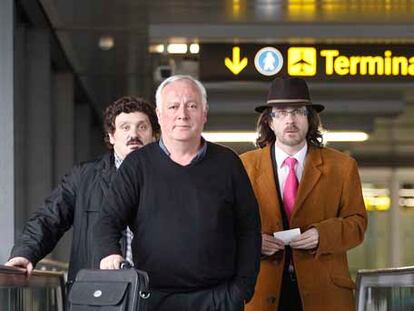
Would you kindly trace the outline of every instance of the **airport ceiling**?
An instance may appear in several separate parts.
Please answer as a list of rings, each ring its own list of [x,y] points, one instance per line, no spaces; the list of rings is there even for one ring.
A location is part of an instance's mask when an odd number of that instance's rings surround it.
[[[407,0],[192,0],[116,0],[21,0],[16,2],[20,5],[28,19],[38,25],[39,13],[34,7],[39,7],[48,20],[57,41],[90,100],[98,112],[114,98],[126,94],[142,94],[149,97],[156,85],[155,69],[160,65],[173,63],[178,66],[189,64],[189,73],[197,74],[199,66],[197,57],[186,58],[147,53],[151,44],[184,43],[244,43],[269,44],[298,42],[327,44],[344,43],[387,43],[414,44],[414,2]],[[403,83],[347,83],[324,81],[310,83],[313,100],[321,102],[328,107],[321,117],[330,130],[364,130],[370,134],[368,141],[361,143],[330,143],[334,147],[350,152],[364,165],[413,166],[414,153],[414,85],[410,80]],[[268,82],[234,82],[210,81],[206,83],[209,95],[210,115],[207,130],[254,130],[256,116],[251,109],[265,99]],[[114,46],[107,51],[99,47],[99,40],[112,37]],[[229,144],[239,151],[252,149],[252,144]]]

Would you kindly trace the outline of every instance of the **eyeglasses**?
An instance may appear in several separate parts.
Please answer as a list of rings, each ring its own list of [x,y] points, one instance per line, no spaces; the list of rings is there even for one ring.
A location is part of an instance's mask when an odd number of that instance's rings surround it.
[[[308,114],[308,110],[304,107],[300,108],[298,108],[288,111],[290,110],[276,110],[271,112],[270,115],[273,118],[279,119],[283,119],[287,117],[290,113],[292,116],[293,117],[298,117],[307,116]]]

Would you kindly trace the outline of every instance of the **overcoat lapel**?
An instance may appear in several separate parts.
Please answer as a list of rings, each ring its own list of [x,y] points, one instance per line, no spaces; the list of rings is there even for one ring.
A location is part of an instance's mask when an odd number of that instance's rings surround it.
[[[313,147],[309,147],[308,154],[307,154],[302,178],[299,184],[298,192],[292,217],[301,209],[305,200],[311,192],[317,183],[320,178],[322,173],[319,167],[322,163],[322,159],[320,149]]]
[[[108,153],[105,157],[101,167],[97,168],[100,172],[101,178],[99,178],[99,183],[103,193],[105,194],[109,188],[116,171],[114,160],[112,155]]]
[[[264,212],[266,217],[270,217],[272,225],[273,224],[279,225],[281,217],[279,197],[277,193],[276,183],[274,175],[271,153],[270,155],[271,150],[270,144],[261,150],[260,159],[257,166],[258,174],[257,181],[259,188],[257,189],[261,189],[261,195],[265,196],[265,200],[269,203],[265,205],[266,210]]]

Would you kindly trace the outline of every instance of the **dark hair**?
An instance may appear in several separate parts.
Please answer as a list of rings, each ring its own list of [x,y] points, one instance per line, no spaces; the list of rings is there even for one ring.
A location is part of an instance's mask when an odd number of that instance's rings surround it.
[[[258,119],[257,125],[257,129],[258,137],[256,141],[256,145],[261,148],[264,148],[266,145],[274,143],[276,141],[276,137],[272,129],[270,128],[269,123],[271,122],[271,118],[270,114],[273,109],[269,107],[264,110],[260,115]],[[306,106],[308,113],[307,117],[309,126],[306,138],[308,144],[319,148],[323,148],[323,139],[321,131],[322,125],[319,115],[316,111],[312,106]]]
[[[105,135],[104,140],[106,145],[108,149],[114,149],[109,139],[109,134],[113,134],[115,130],[115,120],[118,115],[122,113],[127,113],[140,112],[146,114],[150,122],[154,136],[158,138],[160,131],[160,129],[154,107],[148,102],[142,98],[129,96],[125,96],[116,100],[105,109],[104,114],[104,125]]]

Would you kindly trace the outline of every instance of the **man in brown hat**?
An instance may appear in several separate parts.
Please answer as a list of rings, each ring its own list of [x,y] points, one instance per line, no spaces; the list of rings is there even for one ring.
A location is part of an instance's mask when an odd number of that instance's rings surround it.
[[[325,310],[354,310],[353,283],[348,271],[346,252],[362,242],[367,224],[367,218],[356,161],[347,155],[322,145],[321,124],[318,113],[325,108],[321,105],[313,104],[305,81],[299,78],[275,78],[268,93],[267,103],[254,109],[260,113],[257,128],[258,134],[257,145],[261,148],[241,155],[242,160],[250,179],[259,204],[262,223],[262,256],[260,270],[253,299],[246,307],[246,311]]]

